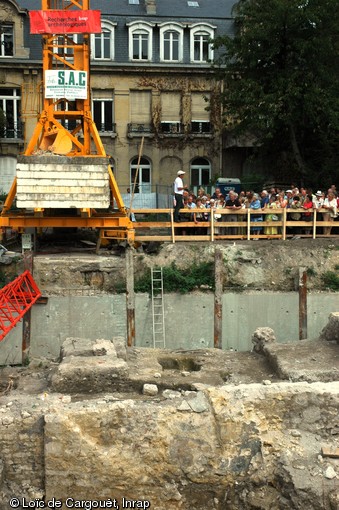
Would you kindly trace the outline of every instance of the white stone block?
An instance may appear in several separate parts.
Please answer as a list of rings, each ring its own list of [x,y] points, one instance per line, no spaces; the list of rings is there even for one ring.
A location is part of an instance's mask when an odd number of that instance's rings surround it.
[[[96,208],[105,209],[109,207],[110,201],[110,195],[108,165],[108,158],[82,157],[29,156],[19,156],[17,167],[17,208]]]

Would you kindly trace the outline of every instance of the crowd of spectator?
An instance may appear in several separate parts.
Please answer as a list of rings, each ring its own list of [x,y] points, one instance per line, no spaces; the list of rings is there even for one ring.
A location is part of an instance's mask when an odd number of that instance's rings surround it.
[[[251,234],[264,234],[270,236],[278,235],[280,231],[278,226],[263,226],[261,222],[266,221],[272,222],[281,220],[281,209],[288,209],[287,221],[299,221],[310,222],[310,226],[288,228],[294,234],[311,234],[314,210],[321,210],[323,221],[332,222],[338,216],[339,200],[336,186],[332,185],[326,192],[319,190],[315,193],[309,188],[298,188],[294,186],[286,190],[277,188],[265,189],[258,193],[251,191],[242,191],[238,194],[231,190],[225,197],[221,192],[220,188],[216,188],[212,195],[206,193],[204,189],[200,188],[196,195],[186,189],[183,190],[183,207],[191,212],[180,213],[179,221],[193,222],[198,226],[199,222],[209,221],[212,213],[214,217],[216,234],[233,235],[245,235],[245,227],[218,227],[218,222],[234,222],[245,221],[246,215],[232,214],[222,215],[220,210],[224,209],[235,212],[244,209],[250,209],[259,212],[265,210],[265,214],[251,214],[251,222],[256,223],[251,229]],[[181,228],[183,234],[206,234],[210,231],[205,227],[193,228],[187,229]],[[332,226],[324,226],[321,232],[325,235],[330,235]]]

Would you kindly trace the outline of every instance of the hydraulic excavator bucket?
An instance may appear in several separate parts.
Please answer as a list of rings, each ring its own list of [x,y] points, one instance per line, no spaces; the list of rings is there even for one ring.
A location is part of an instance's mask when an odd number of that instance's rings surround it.
[[[55,126],[48,129],[43,137],[39,147],[40,149],[61,155],[65,155],[69,153],[72,149],[72,142],[68,135],[68,131],[64,129],[59,129]]]
[[[72,142],[70,138],[69,137],[67,132],[63,130],[59,130],[57,135],[52,145],[52,152],[56,154],[63,155],[65,155],[69,153],[72,149]]]

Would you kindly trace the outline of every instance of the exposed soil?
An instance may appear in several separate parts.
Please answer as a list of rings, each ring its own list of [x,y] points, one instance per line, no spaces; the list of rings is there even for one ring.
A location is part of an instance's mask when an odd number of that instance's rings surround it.
[[[146,267],[159,266],[167,266],[174,263],[180,268],[188,268],[194,263],[198,264],[204,261],[213,261],[216,245],[220,248],[223,253],[225,280],[224,287],[241,291],[252,289],[257,290],[277,290],[288,291],[295,290],[300,268],[305,268],[307,275],[307,285],[310,290],[322,290],[326,289],[323,278],[324,274],[329,271],[338,273],[339,263],[339,238],[324,238],[315,240],[307,239],[288,240],[230,241],[226,241],[214,243],[187,243],[163,244],[156,253],[148,254],[147,249],[153,251],[154,246],[147,247],[142,254],[135,257],[136,275]]]
[[[117,397],[126,398],[131,393],[141,396],[144,383],[156,384],[160,390],[168,389],[180,391],[195,389],[201,385],[218,386],[230,384],[249,384],[253,383],[268,384],[284,380],[313,382],[320,381],[339,381],[339,347],[336,343],[321,341],[301,341],[299,345],[276,344],[270,345],[270,352],[264,355],[253,352],[235,352],[212,349],[190,351],[186,350],[166,350],[142,348],[132,348],[126,351],[129,374],[122,387],[117,380]],[[51,379],[59,364],[57,361],[36,360],[26,367],[2,367],[0,371],[0,396],[36,395],[51,392]],[[78,399],[82,392],[74,393],[73,399]],[[96,392],[89,396],[94,399]],[[100,390],[105,393],[105,386]]]
[[[134,257],[135,271],[137,275],[153,266],[165,266],[174,263],[181,268],[188,268],[191,264],[214,259],[215,246],[219,246],[223,253],[226,290],[242,291],[248,289],[294,290],[300,266],[307,270],[309,291],[324,290],[323,274],[328,271],[336,273],[339,266],[339,238],[311,240],[305,239],[282,241],[274,240],[222,242],[217,244],[207,243],[146,244]],[[295,380],[338,380],[338,363],[337,346],[310,343],[279,346],[275,355],[287,363],[289,376],[283,375],[275,360],[253,352],[243,353],[213,350],[195,351],[167,351],[162,355],[151,349],[132,349],[127,356],[134,389],[143,382],[153,382],[167,388],[188,388],[195,383],[220,384],[260,383],[264,380],[274,381],[288,377]],[[110,278],[115,281],[125,278],[124,250],[117,247],[100,251],[99,256],[94,254],[85,242],[83,253],[42,253],[35,258],[34,265],[35,277],[43,294],[62,293],[66,285],[74,289],[87,287],[95,291],[110,291]],[[58,364],[43,359],[26,367],[12,367],[2,368],[0,374],[0,392],[18,392],[33,394],[49,390],[49,379]],[[19,261],[3,268],[9,276],[21,271]],[[190,360],[186,363],[179,361],[185,357]],[[154,373],[160,373],[160,377],[154,377]],[[103,279],[97,276],[104,273]]]

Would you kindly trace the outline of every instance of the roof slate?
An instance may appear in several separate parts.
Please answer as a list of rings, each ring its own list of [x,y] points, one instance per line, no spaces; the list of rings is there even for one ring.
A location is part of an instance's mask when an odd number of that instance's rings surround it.
[[[199,7],[189,7],[186,0],[156,0],[157,6],[157,11],[156,15],[150,15],[146,14],[145,0],[141,0],[139,5],[133,4],[129,4],[127,0],[116,0],[112,1],[102,0],[90,0],[90,7],[94,10],[101,10],[102,18],[116,23],[116,48],[115,63],[129,61],[126,34],[125,30],[126,23],[138,20],[158,23],[176,21],[186,24],[192,24],[202,22],[206,22],[216,27],[215,34],[216,37],[223,34],[232,35],[234,29],[233,20],[231,15],[232,7],[236,0],[197,0],[199,3]],[[25,21],[25,38],[30,48],[30,58],[34,60],[41,60],[41,35],[29,35],[29,21],[27,17]],[[16,0],[17,4],[22,8],[29,10],[41,10],[41,0]],[[153,65],[157,62],[156,56],[158,52],[154,50]],[[184,58],[184,63],[190,63],[189,55]],[[153,42],[156,44],[156,37]],[[188,46],[189,42],[185,45]]]
[[[156,0],[157,8],[156,17],[163,17],[175,19],[180,18],[208,19],[213,18],[223,19],[232,17],[232,9],[237,0],[197,0],[200,7],[189,7],[187,0]],[[102,0],[90,0],[90,6],[92,10],[101,10],[103,15],[134,16],[144,16],[149,17],[146,13],[145,0],[140,0],[140,5],[129,4],[127,0],[116,0],[112,1]],[[18,5],[29,10],[37,10],[41,9],[41,0],[16,0]]]

